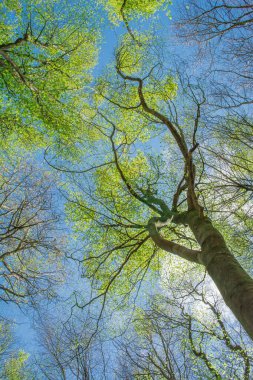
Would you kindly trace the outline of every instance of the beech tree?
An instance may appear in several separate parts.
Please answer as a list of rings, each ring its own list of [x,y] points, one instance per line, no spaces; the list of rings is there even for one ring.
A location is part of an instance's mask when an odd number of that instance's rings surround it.
[[[62,244],[64,237],[59,235],[59,218],[52,204],[54,198],[53,193],[53,181],[49,174],[47,176],[37,168],[30,163],[28,157],[17,158],[10,161],[6,155],[2,155],[1,159],[0,194],[0,217],[1,221],[0,234],[0,300],[7,302],[13,302],[19,305],[29,303],[33,299],[46,297],[50,299],[55,293],[55,286],[63,282],[64,274],[62,263]]]
[[[218,155],[223,164],[213,169],[223,184],[234,188],[235,197],[241,191],[252,191],[251,183],[252,179],[252,161],[251,157],[252,143],[252,120],[249,107],[252,102],[252,62],[251,58],[252,52],[252,43],[251,39],[252,31],[252,5],[247,1],[235,1],[231,3],[224,1],[215,2],[209,1],[202,2],[190,1],[181,5],[178,19],[176,23],[180,40],[189,43],[196,43],[203,61],[209,62],[209,70],[204,72],[209,88],[209,101],[214,109],[219,110],[226,109],[226,113],[222,115],[216,114],[209,122],[214,127],[221,146],[209,147],[209,152]],[[224,143],[226,148],[226,154],[223,154]]]
[[[73,196],[69,211],[80,232],[86,229],[87,252],[84,260],[87,275],[98,281],[98,293],[94,300],[103,296],[103,306],[109,291],[119,287],[118,283],[125,276],[127,280],[119,293],[128,291],[141,280],[156,255],[157,249],[177,255],[184,259],[203,267],[214,281],[226,303],[251,337],[253,336],[252,311],[253,282],[229,248],[224,237],[211,220],[213,200],[203,190],[201,183],[203,168],[202,152],[200,146],[205,119],[201,116],[207,99],[205,93],[198,83],[191,83],[188,78],[184,81],[183,75],[176,81],[177,76],[163,66],[155,39],[149,40],[148,35],[139,35],[134,40],[128,33],[121,41],[116,54],[115,71],[111,70],[98,82],[94,99],[94,110],[93,125],[104,141],[106,161],[102,161],[99,169],[93,166],[93,176],[78,184],[80,191]],[[150,155],[144,142],[159,135],[163,136],[163,153]],[[99,236],[100,253],[94,240],[94,236]],[[178,242],[174,241],[181,234],[186,237]],[[208,171],[204,174],[210,178]],[[213,185],[210,179],[209,188]]]
[[[37,373],[38,378],[54,380],[55,378],[64,380],[71,379],[90,380],[96,378],[106,378],[108,362],[107,355],[104,351],[103,342],[99,333],[91,343],[90,337],[92,330],[93,320],[80,310],[75,311],[67,320],[62,310],[66,309],[66,305],[58,303],[53,311],[43,308],[37,309],[34,321],[38,339],[39,351],[32,362],[32,366]]]

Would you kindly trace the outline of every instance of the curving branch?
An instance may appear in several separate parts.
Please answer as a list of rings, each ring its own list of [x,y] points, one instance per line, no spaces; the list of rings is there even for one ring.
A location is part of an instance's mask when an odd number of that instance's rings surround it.
[[[159,233],[158,229],[168,224],[170,219],[163,221],[163,218],[152,217],[149,221],[147,228],[150,236],[156,245],[160,248],[166,251],[176,255],[191,262],[194,262],[198,264],[202,264],[200,260],[200,256],[202,252],[198,250],[193,250],[163,238]]]
[[[197,197],[195,193],[195,166],[193,162],[192,155],[194,151],[198,146],[197,142],[193,147],[188,150],[187,144],[184,137],[177,129],[173,123],[164,115],[158,111],[152,108],[147,104],[143,91],[143,79],[123,74],[118,65],[116,67],[117,72],[122,79],[138,83],[138,93],[140,101],[144,111],[154,116],[164,124],[168,129],[171,134],[175,140],[180,151],[184,159],[186,167],[186,178],[188,190],[187,193],[188,210],[193,209],[197,210],[201,216],[203,213],[203,209],[200,205],[198,201]]]
[[[127,19],[125,14],[124,9],[126,6],[127,0],[124,0],[120,9],[120,13],[122,17],[122,19],[124,23],[129,34],[132,38],[137,44],[139,46],[141,46],[141,44],[136,38],[129,25],[129,23]]]

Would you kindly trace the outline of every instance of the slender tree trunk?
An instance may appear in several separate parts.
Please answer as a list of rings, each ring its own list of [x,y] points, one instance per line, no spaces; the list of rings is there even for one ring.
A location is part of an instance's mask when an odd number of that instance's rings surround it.
[[[253,339],[253,280],[245,271],[231,253],[228,248],[223,237],[218,230],[214,227],[209,219],[204,217],[200,217],[196,211],[186,213],[184,222],[185,222],[189,225],[197,240],[201,247],[202,252],[199,256],[200,263],[206,267],[209,274],[218,288],[226,304],[232,311],[238,320],[252,339]]]

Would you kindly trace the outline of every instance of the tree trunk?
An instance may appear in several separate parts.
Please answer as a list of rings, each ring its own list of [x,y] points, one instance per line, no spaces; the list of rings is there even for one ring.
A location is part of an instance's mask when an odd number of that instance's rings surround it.
[[[195,236],[201,248],[202,253],[199,257],[200,263],[206,267],[208,273],[215,283],[219,290],[226,304],[232,311],[238,320],[253,340],[253,280],[245,271],[231,253],[228,248],[223,237],[218,230],[214,227],[209,219],[204,217],[200,217],[196,211],[192,211],[185,214],[184,222],[188,224]]]

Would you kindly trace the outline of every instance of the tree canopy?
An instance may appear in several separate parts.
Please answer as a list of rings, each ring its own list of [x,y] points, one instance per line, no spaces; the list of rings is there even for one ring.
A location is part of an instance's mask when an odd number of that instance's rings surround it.
[[[96,0],[59,0],[35,1],[5,1],[1,4],[0,61],[1,174],[0,179],[1,214],[0,237],[1,248],[0,296],[1,302],[28,310],[38,336],[38,353],[29,358],[29,350],[11,346],[11,325],[3,314],[0,329],[4,379],[147,379],[251,379],[252,372],[253,304],[252,255],[252,77],[251,72],[252,6],[246,1],[191,1],[171,5],[171,1]]]
[[[87,5],[80,13],[80,2],[61,1],[57,2],[49,0],[45,2],[37,1],[23,1],[3,2],[1,6],[2,20],[7,27],[1,28],[0,42],[1,70],[1,136],[12,140],[13,135],[25,144],[30,141],[32,145],[42,146],[51,140],[56,143],[60,140],[67,141],[74,136],[78,139],[78,130],[82,123],[82,109],[85,105],[86,92],[83,87],[90,85],[91,77],[90,70],[96,63],[98,34],[95,27],[94,10]]]

